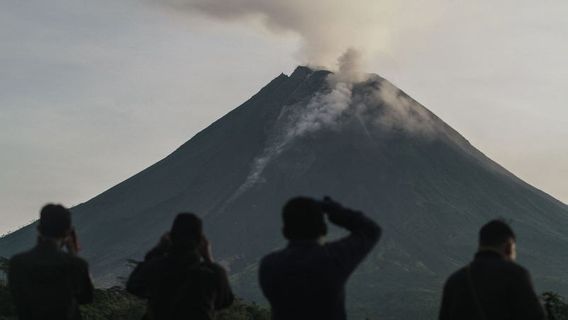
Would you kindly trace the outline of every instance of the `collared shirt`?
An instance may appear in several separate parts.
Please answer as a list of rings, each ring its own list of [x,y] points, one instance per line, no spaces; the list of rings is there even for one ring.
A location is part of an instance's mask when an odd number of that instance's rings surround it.
[[[54,243],[46,241],[39,241],[36,247],[26,252],[16,255],[10,259],[8,278],[8,283],[14,299],[19,319],[23,320],[82,319],[77,305],[92,302],[94,289],[89,275],[87,263],[82,259],[58,248]]]

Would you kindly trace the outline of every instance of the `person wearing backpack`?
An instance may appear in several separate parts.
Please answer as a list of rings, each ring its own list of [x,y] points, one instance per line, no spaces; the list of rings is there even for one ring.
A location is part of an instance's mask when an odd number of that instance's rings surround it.
[[[137,296],[148,299],[147,309],[145,319],[152,320],[176,320],[180,319],[205,320],[214,319],[216,310],[230,306],[234,299],[225,270],[219,265],[213,262],[210,245],[203,232],[201,219],[192,213],[181,213],[176,216],[171,230],[162,237],[158,245],[147,253],[143,262],[139,263],[128,279],[126,287],[128,291]]]

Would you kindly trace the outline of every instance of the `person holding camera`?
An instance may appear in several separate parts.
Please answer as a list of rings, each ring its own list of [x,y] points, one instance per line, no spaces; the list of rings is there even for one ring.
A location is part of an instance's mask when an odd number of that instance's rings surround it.
[[[76,320],[81,319],[78,305],[92,302],[94,288],[89,275],[87,262],[77,256],[79,249],[77,238],[71,223],[71,214],[69,210],[61,205],[53,204],[48,204],[41,209],[38,227],[38,241],[34,248],[26,252],[15,255],[10,259],[8,274],[8,284],[12,294],[19,320],[61,319],[66,320]]]
[[[137,296],[148,299],[147,309],[145,319],[160,320],[171,320],[184,319],[207,320],[214,319],[215,311],[230,306],[234,299],[225,270],[219,265],[213,262],[210,244],[203,233],[201,219],[192,213],[181,213],[176,216],[171,230],[162,237],[158,245],[147,253],[144,260],[134,269],[127,282],[127,290]]]
[[[360,212],[346,208],[327,197],[322,201],[304,197],[297,197],[288,201],[282,210],[283,223],[283,235],[289,241],[287,247],[266,256],[260,261],[259,278],[261,289],[270,303],[273,320],[291,320],[314,319],[341,320],[346,319],[345,302],[345,285],[349,277],[377,243],[381,235],[381,228],[373,221]],[[328,231],[324,216],[332,223],[349,231],[349,235],[341,239],[326,243],[322,240]]]

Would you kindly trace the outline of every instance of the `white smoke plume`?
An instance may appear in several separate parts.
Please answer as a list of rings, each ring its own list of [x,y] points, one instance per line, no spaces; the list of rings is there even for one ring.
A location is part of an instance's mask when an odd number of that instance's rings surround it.
[[[357,0],[353,1],[335,0],[149,0],[169,5],[175,8],[189,13],[209,16],[223,22],[246,22],[260,24],[276,34],[291,33],[298,35],[303,42],[300,51],[302,62],[312,66],[321,66],[335,72],[328,77],[328,86],[330,90],[316,95],[302,110],[287,131],[271,149],[270,154],[278,153],[288,142],[298,136],[326,127],[333,127],[341,115],[348,111],[352,101],[352,89],[355,84],[367,80],[367,75],[362,71],[365,64],[364,57],[372,57],[374,53],[391,51],[390,38],[403,20],[405,25],[421,24],[425,18],[420,13],[427,9],[430,17],[436,17],[435,12],[440,12],[441,0],[403,2],[395,0]],[[430,131],[431,123],[430,115],[417,103],[403,94],[387,81],[383,81],[380,87],[367,101],[352,108],[358,110],[356,116],[362,116],[366,108],[375,106],[382,101],[385,106],[384,111],[374,124],[388,128],[398,128],[414,132],[426,133]],[[260,161],[257,166],[261,172],[265,161]]]
[[[294,138],[326,127],[331,130],[338,127],[338,119],[347,112],[360,118],[361,125],[365,126],[363,119],[374,112],[367,112],[382,105],[382,111],[373,119],[373,124],[387,130],[392,129],[403,130],[413,134],[432,135],[436,129],[431,114],[417,102],[406,95],[399,89],[386,80],[380,80],[380,86],[364,99],[358,99],[356,103],[353,102],[353,88],[356,84],[368,81],[370,75],[363,72],[362,68],[364,64],[361,52],[349,48],[337,61],[337,71],[329,75],[327,79],[329,91],[315,95],[307,105],[302,108],[295,121],[289,128],[283,144],[287,143]]]
[[[337,60],[337,72],[329,75],[327,79],[329,90],[315,95],[306,106],[300,109],[300,112],[296,113],[295,118],[288,129],[284,139],[286,143],[296,137],[303,135],[308,132],[316,131],[324,127],[333,128],[339,117],[350,108],[352,100],[352,89],[355,84],[366,79],[367,75],[362,72],[361,54],[357,51],[353,49],[349,49]]]
[[[369,54],[386,49],[389,44],[389,30],[395,11],[402,11],[401,5],[395,0],[358,0],[354,2],[342,0],[184,0],[152,0],[174,6],[176,10],[184,10],[192,14],[203,14],[226,22],[244,22],[259,23],[276,34],[292,33],[300,37],[302,43],[302,47],[299,52],[301,63],[316,66],[331,67],[337,58],[350,46]]]
[[[439,128],[435,124],[432,114],[427,111],[427,109],[403,93],[396,87],[386,80],[382,80],[379,90],[373,93],[372,99],[376,102],[382,102],[384,106],[382,114],[375,119],[375,124],[386,129],[400,129],[415,134],[419,134],[424,137],[433,137]]]
[[[276,131],[276,135],[271,138],[263,152],[254,160],[251,170],[245,181],[229,200],[234,200],[249,188],[262,181],[262,174],[271,161],[277,157],[297,138],[323,129],[340,129],[339,118],[346,114],[357,117],[367,135],[372,139],[365,122],[385,130],[397,129],[427,137],[432,137],[437,130],[431,114],[422,106],[386,80],[380,80],[380,85],[364,98],[358,97],[354,102],[353,91],[354,85],[370,80],[370,75],[362,73],[361,53],[353,49],[348,49],[337,61],[337,72],[329,74],[327,78],[328,89],[315,95],[306,105],[299,105],[285,106],[281,112],[282,124]]]
[[[282,152],[295,139],[306,134],[317,131],[323,128],[336,128],[337,119],[350,108],[352,101],[352,89],[355,84],[366,79],[366,75],[362,73],[361,53],[353,49],[348,49],[337,61],[337,72],[329,75],[327,79],[329,90],[317,94],[304,106],[285,106],[280,114],[287,116],[284,125],[278,133],[269,143],[261,155],[254,160],[251,170],[246,180],[231,198],[233,200],[249,188],[262,180],[262,174],[267,165]]]

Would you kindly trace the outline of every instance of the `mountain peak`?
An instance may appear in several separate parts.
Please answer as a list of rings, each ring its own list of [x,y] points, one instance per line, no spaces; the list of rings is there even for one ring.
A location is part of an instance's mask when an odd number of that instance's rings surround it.
[[[310,68],[306,66],[302,66],[300,65],[299,67],[298,65],[290,76],[290,78],[303,78],[312,73],[313,73],[313,70]]]
[[[320,77],[324,77],[328,75],[334,73],[330,71],[325,69],[315,69],[311,67],[307,66],[304,66],[300,65],[299,67],[298,65],[290,76],[290,78],[295,79],[303,79],[311,76],[316,75]]]

